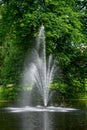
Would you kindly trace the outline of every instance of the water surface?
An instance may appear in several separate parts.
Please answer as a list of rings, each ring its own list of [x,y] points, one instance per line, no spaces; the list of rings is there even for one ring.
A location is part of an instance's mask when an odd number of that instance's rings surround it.
[[[33,112],[33,109],[31,112],[30,110],[24,111],[23,110],[19,112],[20,111],[13,111],[14,109],[19,110],[19,108],[15,107],[11,104],[7,107],[1,107],[0,110],[0,130],[87,130],[87,107],[86,103],[83,102],[85,101],[80,101],[82,102],[73,102],[68,103],[66,108],[75,108],[73,109],[68,110],[70,111],[49,111],[48,108],[43,110],[42,108],[38,108],[41,110],[39,111],[37,107],[37,112],[35,107]],[[50,107],[49,109],[54,109]],[[28,108],[29,107],[25,108],[28,109]],[[63,109],[63,107],[61,108]],[[12,109],[13,107],[13,110]],[[65,107],[64,109],[65,110]]]

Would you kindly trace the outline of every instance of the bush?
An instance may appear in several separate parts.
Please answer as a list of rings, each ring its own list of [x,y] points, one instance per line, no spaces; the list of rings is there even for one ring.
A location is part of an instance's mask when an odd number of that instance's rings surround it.
[[[11,87],[5,87],[7,88],[1,87],[0,90],[0,100],[13,100],[17,99],[18,91],[17,87],[15,86]]]

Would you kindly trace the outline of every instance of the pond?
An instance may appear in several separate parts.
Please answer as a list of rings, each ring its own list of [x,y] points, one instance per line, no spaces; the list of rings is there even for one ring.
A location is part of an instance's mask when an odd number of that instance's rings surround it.
[[[65,107],[58,107],[58,111],[54,110],[56,108],[51,107],[45,108],[37,108],[33,107],[32,109],[29,107],[28,106],[26,110],[24,109],[15,107],[13,104],[8,104],[7,106],[5,102],[5,106],[1,105],[0,110],[0,130],[87,130],[87,101],[72,101],[74,102],[69,102],[65,103],[66,108],[71,108],[69,109],[65,109]]]

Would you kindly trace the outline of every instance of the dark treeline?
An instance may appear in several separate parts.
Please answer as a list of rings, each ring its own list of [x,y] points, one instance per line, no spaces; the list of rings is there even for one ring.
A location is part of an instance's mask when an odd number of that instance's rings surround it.
[[[52,88],[56,90],[57,92],[62,94],[63,96],[71,98],[71,97],[80,96],[78,95],[82,93],[84,94],[86,92],[87,88],[87,0],[69,0],[71,1],[63,0],[1,0],[0,3],[0,83],[3,89],[5,95],[9,95],[7,91],[8,91],[8,87],[6,87],[10,84],[14,84],[13,89],[9,91],[14,95],[16,94],[16,89],[18,89],[18,86],[22,72],[24,60],[27,55],[31,50],[34,45],[35,47],[35,40],[38,34],[39,27],[40,27],[43,22],[45,29],[46,41],[46,45],[47,55],[52,54],[55,58],[59,68],[61,68],[61,72],[57,72],[55,80],[53,84],[52,83]]]

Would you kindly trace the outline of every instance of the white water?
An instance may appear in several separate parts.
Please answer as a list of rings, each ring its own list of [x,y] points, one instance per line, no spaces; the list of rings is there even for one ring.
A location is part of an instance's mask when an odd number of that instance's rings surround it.
[[[45,37],[44,28],[43,24],[40,28],[37,40],[36,47],[33,48],[31,55],[28,60],[29,61],[30,61],[27,66],[27,68],[25,65],[23,80],[23,89],[27,90],[26,89],[26,85],[27,87],[27,89],[31,89],[31,92],[35,86],[36,89],[40,94],[43,101],[44,106],[48,106],[47,105],[50,99],[52,94],[50,90],[50,86],[53,80],[55,69],[55,64],[53,60],[51,54],[48,58],[48,62],[46,56],[46,48]],[[31,94],[30,95],[28,98],[27,95],[23,94],[23,100],[26,96],[26,101],[31,102],[31,97],[34,93],[33,92],[31,96]],[[30,94],[30,91],[29,92]]]
[[[75,111],[78,109],[72,108],[59,107],[49,106],[50,107],[37,106],[33,107],[27,106],[23,107],[19,108],[21,107],[11,107],[5,108],[11,112],[17,113],[22,112],[68,112]]]

